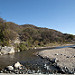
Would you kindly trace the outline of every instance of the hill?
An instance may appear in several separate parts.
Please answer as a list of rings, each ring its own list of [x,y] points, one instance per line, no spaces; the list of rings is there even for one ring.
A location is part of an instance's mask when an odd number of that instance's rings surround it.
[[[6,45],[10,45],[11,47],[11,45],[15,46],[15,47],[20,49],[23,50],[26,48],[26,49],[30,47],[37,46],[45,46],[51,43],[61,43],[59,44],[64,43],[73,43],[75,39],[75,36],[70,34],[64,34],[58,31],[51,29],[38,27],[30,24],[19,25],[12,22],[7,22],[1,18],[0,19],[0,45],[5,46]],[[17,42],[15,43],[16,40],[21,42],[18,43],[17,45]]]

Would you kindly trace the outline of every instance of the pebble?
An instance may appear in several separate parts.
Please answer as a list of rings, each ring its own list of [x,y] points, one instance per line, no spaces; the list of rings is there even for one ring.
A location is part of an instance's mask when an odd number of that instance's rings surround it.
[[[24,65],[20,66],[21,67],[15,68],[15,66],[14,65],[12,66],[14,69],[13,70],[6,70],[6,68],[2,70],[0,73],[9,73],[10,74],[14,73],[14,74],[34,74],[34,73],[38,73],[38,74],[53,74],[53,73],[56,73],[57,70],[58,70],[58,68],[56,68],[57,67],[57,65],[54,66],[54,64],[56,64],[56,62],[58,62],[58,59],[57,58],[53,59],[54,62],[53,64],[52,62],[50,63],[50,61],[47,62],[46,60],[42,65],[39,65],[39,63],[38,64],[35,64],[33,65],[33,64],[31,65],[28,64],[28,67],[27,66],[23,66]],[[51,70],[51,66],[54,66],[56,68],[56,70],[55,69]],[[66,71],[67,71],[66,67],[65,67]],[[32,68],[32,67],[34,67]],[[49,63],[48,63],[49,62]],[[16,64],[16,63],[15,63]],[[21,65],[21,64],[20,64]],[[9,66],[10,67],[10,66]],[[64,69],[63,70],[64,70]]]
[[[58,52],[57,54],[54,54],[58,56]]]
[[[43,65],[46,67],[47,65],[48,64]]]
[[[35,73],[35,70],[31,71],[34,73]]]
[[[23,69],[20,65],[18,68],[19,69]]]
[[[50,70],[50,68],[51,67],[47,66],[47,70]]]
[[[58,62],[58,58],[53,58],[55,59],[52,59],[53,64],[54,63]]]
[[[74,55],[73,57],[75,57]]]
[[[19,74],[22,74],[21,70],[20,72],[19,70]]]
[[[64,56],[66,56],[65,54]]]
[[[2,69],[0,72],[1,73],[3,73]]]
[[[59,54],[62,55],[64,54]]]
[[[11,73],[11,71],[8,72]]]
[[[70,58],[68,55],[66,58]]]
[[[40,70],[38,69],[37,73],[40,73]]]

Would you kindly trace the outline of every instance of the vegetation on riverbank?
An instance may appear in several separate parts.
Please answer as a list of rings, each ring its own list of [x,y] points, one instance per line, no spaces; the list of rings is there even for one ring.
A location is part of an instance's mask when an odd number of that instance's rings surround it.
[[[71,34],[64,34],[58,31],[51,29],[45,28],[37,27],[33,25],[28,24],[22,25],[18,25],[12,22],[7,22],[1,18],[0,19],[0,45],[3,46],[14,46],[16,50],[20,49],[22,51],[23,50],[27,50],[31,48],[38,47],[51,46],[55,45],[53,46],[57,45],[66,44],[67,43],[71,43],[75,42],[74,39],[75,41],[75,36]],[[17,39],[17,43],[16,41]]]

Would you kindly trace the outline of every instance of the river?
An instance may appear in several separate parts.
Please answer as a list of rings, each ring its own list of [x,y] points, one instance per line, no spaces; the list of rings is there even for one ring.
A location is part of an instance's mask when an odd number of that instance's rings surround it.
[[[46,49],[36,49],[24,51],[13,54],[9,55],[4,55],[0,56],[0,69],[1,69],[9,65],[11,65],[18,61],[23,64],[29,63],[32,64],[36,64],[36,63],[40,65],[41,65],[45,62],[47,62],[34,54],[36,52],[40,52],[38,51],[49,49],[50,50],[50,48],[45,48]],[[71,47],[75,46],[75,45],[71,45],[69,46],[57,47],[51,48],[52,49],[56,48],[55,49],[61,48],[70,47]]]
[[[23,63],[26,62],[33,61],[38,59],[40,58],[33,54],[38,51],[36,50],[27,50],[29,51],[24,51],[13,54],[9,55],[4,55],[0,56],[0,68],[3,68],[7,66],[7,65],[11,65],[18,61]]]

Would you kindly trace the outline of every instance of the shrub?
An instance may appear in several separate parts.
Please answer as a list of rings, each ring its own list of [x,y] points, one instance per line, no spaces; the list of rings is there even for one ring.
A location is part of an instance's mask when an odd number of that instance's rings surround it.
[[[28,50],[27,49],[27,48],[25,44],[26,43],[20,43],[19,47],[20,51]]]

